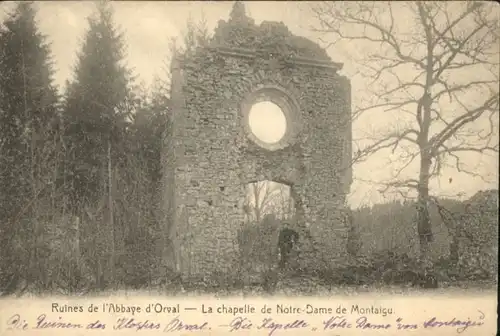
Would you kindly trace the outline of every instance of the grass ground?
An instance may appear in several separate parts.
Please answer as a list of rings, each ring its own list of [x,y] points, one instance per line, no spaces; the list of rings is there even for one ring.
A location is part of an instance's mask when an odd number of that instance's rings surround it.
[[[497,291],[497,283],[465,283],[448,285],[435,289],[425,289],[409,287],[378,285],[366,286],[348,286],[342,285],[322,286],[316,286],[304,284],[285,285],[278,283],[274,291],[270,292],[263,290],[262,286],[248,286],[242,289],[234,290],[193,290],[189,291],[183,290],[172,291],[162,290],[155,288],[146,288],[139,290],[131,290],[121,289],[114,291],[97,292],[81,294],[83,297],[88,295],[100,297],[117,296],[140,296],[177,297],[196,297],[203,296],[223,298],[228,297],[298,297],[334,297],[332,296],[348,297],[378,295],[395,295],[402,296],[431,295],[458,296],[474,294],[481,294],[496,295]]]

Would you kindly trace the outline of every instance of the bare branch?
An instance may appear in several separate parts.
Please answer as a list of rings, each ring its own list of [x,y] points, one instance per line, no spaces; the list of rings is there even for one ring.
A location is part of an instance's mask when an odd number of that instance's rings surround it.
[[[411,189],[418,189],[419,183],[417,180],[413,179],[407,179],[402,181],[386,182],[385,183],[381,182],[379,184],[383,185],[383,188],[378,191],[385,194],[389,189],[393,188],[396,189],[404,188]]]
[[[420,68],[425,69],[425,65],[422,59],[417,59],[407,54],[404,54],[400,43],[393,32],[394,22],[392,19],[389,28],[385,28],[374,20],[364,19],[362,13],[367,14],[372,18],[377,16],[373,9],[364,8],[364,12],[360,10],[356,13],[351,13],[347,8],[342,12],[338,9],[334,9],[336,3],[324,3],[317,6],[313,6],[312,9],[321,23],[322,29],[313,29],[313,31],[334,33],[343,39],[356,40],[363,40],[387,45],[391,46],[393,51],[402,61],[418,65]],[[340,29],[346,23],[363,28],[370,27],[380,36],[378,38],[372,37],[365,33],[361,35],[343,33]],[[357,31],[355,29],[350,31]],[[341,23],[339,28],[339,23]]]
[[[480,106],[472,110],[468,109],[465,105],[461,103],[462,106],[467,112],[454,119],[453,121],[449,122],[447,126],[440,132],[434,136],[429,141],[432,147],[431,152],[435,152],[454,134],[462,127],[467,124],[475,121],[485,112],[493,109],[498,108],[499,99],[498,93],[490,97]],[[457,100],[459,103],[460,101],[458,98]]]
[[[363,160],[373,154],[381,150],[391,148],[393,153],[395,152],[402,140],[403,141],[407,141],[413,144],[417,144],[417,139],[411,138],[410,135],[415,135],[418,139],[418,132],[413,129],[408,129],[402,132],[397,132],[387,135],[362,149],[359,149],[355,154],[352,161],[353,163],[357,163]]]
[[[436,154],[437,155],[449,154],[459,152],[476,152],[482,154],[486,152],[490,151],[494,153],[498,153],[499,152],[499,148],[498,144],[495,146],[471,147],[455,146],[457,147],[447,147],[443,145],[444,149],[437,151]]]
[[[420,153],[418,152],[414,152],[416,153],[411,153],[409,158],[408,158],[406,163],[402,165],[398,168],[396,169],[394,174],[392,174],[392,177],[395,179],[399,178],[399,177],[402,173],[410,164],[414,162],[414,160],[418,157]]]
[[[356,106],[356,117],[368,111],[383,114],[391,112],[405,118],[403,127],[398,125],[369,139],[370,144],[362,146],[353,156],[353,164],[365,161],[374,154],[385,149],[399,155],[398,160],[390,170],[393,174],[392,181],[377,183],[385,186],[381,191],[395,190],[407,198],[406,190],[428,195],[430,179],[439,177],[448,157],[455,160],[455,168],[460,172],[474,173],[466,169],[460,161],[460,154],[472,152],[482,155],[498,153],[498,143],[493,140],[498,134],[498,76],[499,58],[498,45],[499,39],[497,18],[490,14],[488,3],[473,2],[463,3],[419,2],[403,4],[379,2],[357,3],[322,2],[312,5],[314,14],[319,23],[314,31],[322,33],[322,40],[346,41],[359,48],[358,53],[353,53],[353,62],[358,67],[357,71],[365,80],[367,87],[362,89],[366,94]],[[416,179],[405,179],[404,173],[419,156],[421,160],[420,170]],[[479,123],[484,121],[487,126],[479,130]],[[449,104],[445,106],[443,98],[449,98]]]
[[[435,82],[445,70],[449,69],[452,62],[461,51],[463,51],[462,49],[466,44],[476,33],[482,29],[486,25],[482,25],[475,28],[466,38],[461,41],[451,40],[447,40],[446,43],[449,48],[452,52],[451,54],[437,70],[435,71],[433,79]],[[452,44],[458,44],[456,47]]]
[[[481,175],[476,173],[476,172],[466,169],[461,161],[460,157],[455,154],[452,152],[449,153],[449,155],[455,159],[455,167],[458,172],[466,173],[467,174],[480,179],[485,182],[489,182]]]
[[[481,80],[473,81],[463,84],[458,85],[450,86],[450,84],[438,78],[437,82],[442,85],[443,85],[445,89],[438,92],[432,96],[432,100],[436,100],[440,98],[443,94],[447,94],[452,102],[452,93],[466,91],[470,89],[474,86],[489,85],[495,85],[499,82],[496,80]]]

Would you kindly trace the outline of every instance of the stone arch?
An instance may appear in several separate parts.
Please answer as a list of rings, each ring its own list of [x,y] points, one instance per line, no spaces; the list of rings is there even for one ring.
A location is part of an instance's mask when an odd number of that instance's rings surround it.
[[[173,107],[170,119],[170,131],[165,134],[162,160],[164,167],[163,207],[165,228],[170,228],[165,236],[171,239],[179,270],[184,276],[205,275],[213,272],[234,273],[239,266],[237,235],[244,221],[243,206],[245,184],[253,180],[270,180],[290,185],[297,211],[297,225],[309,239],[308,251],[303,260],[304,265],[322,259],[332,264],[346,257],[347,228],[343,220],[345,200],[350,184],[350,169],[344,169],[346,162],[350,162],[350,85],[348,80],[337,73],[342,65],[331,61],[325,51],[312,42],[295,36],[281,23],[265,22],[259,26],[244,15],[244,7],[239,3],[236,17],[231,16],[227,22],[221,21],[216,29],[213,44],[184,59],[173,60],[171,96]],[[251,104],[262,99],[268,99],[283,108],[288,124],[286,136],[274,146],[264,146],[250,135],[246,119]]]

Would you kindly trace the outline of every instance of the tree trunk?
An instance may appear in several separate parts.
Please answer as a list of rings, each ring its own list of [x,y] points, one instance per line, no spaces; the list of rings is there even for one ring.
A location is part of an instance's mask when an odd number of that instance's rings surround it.
[[[455,265],[458,263],[459,259],[459,241],[458,232],[456,232],[452,235],[450,245],[450,255],[449,259],[451,263]]]
[[[420,172],[418,189],[417,210],[417,228],[420,246],[420,255],[422,260],[428,260],[430,244],[433,240],[430,216],[428,207],[429,193],[429,173],[431,162],[430,158],[422,151],[422,156],[420,168]]]
[[[261,212],[260,195],[261,189],[259,189],[259,182],[255,182],[252,186],[253,187],[254,201],[255,202],[254,207],[254,212],[257,224],[258,223],[260,223],[261,219]]]
[[[261,219],[260,209],[257,205],[255,208],[255,212],[256,222],[259,223],[260,223]]]
[[[75,245],[75,258],[77,270],[80,272],[82,270],[81,267],[81,259],[80,238],[80,218],[76,215],[73,219],[74,223],[75,235],[75,241],[74,239]]]
[[[110,241],[110,264],[111,282],[115,282],[115,239],[114,230],[113,209],[113,205],[112,182],[112,173],[111,150],[111,142],[112,141],[108,140],[108,183],[108,192],[109,214],[109,219]]]

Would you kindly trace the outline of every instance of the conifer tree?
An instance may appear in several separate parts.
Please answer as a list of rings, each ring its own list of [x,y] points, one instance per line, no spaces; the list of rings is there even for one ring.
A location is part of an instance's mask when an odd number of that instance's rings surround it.
[[[39,240],[44,228],[41,222],[43,203],[50,192],[57,149],[53,146],[57,128],[57,106],[58,100],[57,89],[53,83],[53,74],[50,47],[45,38],[39,31],[36,20],[36,10],[32,2],[19,2],[0,27],[0,216],[1,220],[0,233],[0,253],[1,267],[11,282],[13,275],[17,275],[28,284],[32,284],[43,277],[41,266]]]
[[[122,36],[114,26],[112,10],[108,3],[99,2],[95,14],[88,18],[89,27],[75,68],[73,81],[69,83],[66,97],[65,116],[66,134],[73,146],[71,160],[74,164],[72,169],[73,194],[82,200],[94,201],[103,191],[105,184],[103,180],[103,170],[106,166],[107,146],[108,141],[115,143],[118,139],[125,119],[120,109],[127,96],[129,78],[129,72],[123,64],[125,47]]]
[[[129,95],[130,72],[124,64],[125,46],[122,35],[114,26],[112,9],[108,2],[101,2],[97,4],[95,13],[88,18],[89,29],[86,34],[74,71],[74,77],[67,87],[64,113],[66,142],[71,147],[66,162],[68,174],[66,178],[70,187],[68,191],[71,199],[72,212],[78,216],[86,214],[90,221],[80,236],[88,237],[89,241],[83,244],[83,252],[92,263],[99,259],[94,268],[99,287],[103,285],[99,280],[103,275],[102,271],[107,263],[110,274],[106,279],[114,279],[115,249],[114,195],[115,191],[113,186],[116,164],[123,153],[122,144],[126,127],[128,110],[125,106]],[[105,222],[98,225],[99,218]]]

